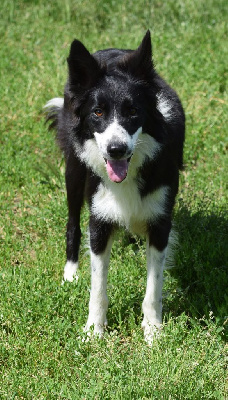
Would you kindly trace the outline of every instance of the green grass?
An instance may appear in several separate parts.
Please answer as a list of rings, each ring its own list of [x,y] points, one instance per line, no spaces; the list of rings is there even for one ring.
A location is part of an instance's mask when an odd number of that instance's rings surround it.
[[[0,198],[1,202],[0,307],[0,399],[199,399],[225,399],[225,364],[226,360],[225,329],[228,305],[227,298],[227,165],[226,161],[227,117],[227,37],[226,26],[227,4],[226,0],[169,0],[165,2],[144,0],[119,2],[112,0],[105,1],[71,0],[48,2],[41,0],[3,0],[0,9],[0,29],[1,157]],[[108,315],[109,329],[103,341],[84,342],[82,328],[85,323],[88,310],[90,278],[86,239],[88,212],[84,212],[82,226],[84,237],[81,252],[81,266],[78,284],[60,286],[65,258],[65,228],[67,217],[63,159],[55,144],[54,135],[46,130],[41,109],[50,98],[62,95],[67,72],[66,59],[71,41],[75,38],[81,39],[91,51],[107,47],[136,48],[148,28],[151,30],[156,68],[178,92],[183,102],[187,119],[187,132],[185,150],[185,170],[181,175],[180,189],[174,215],[179,242],[175,257],[175,267],[166,273],[164,287],[164,330],[151,349],[144,342],[141,327],[141,304],[144,296],[146,275],[144,246],[128,244],[124,236],[120,235],[112,251],[108,291],[110,302]]]

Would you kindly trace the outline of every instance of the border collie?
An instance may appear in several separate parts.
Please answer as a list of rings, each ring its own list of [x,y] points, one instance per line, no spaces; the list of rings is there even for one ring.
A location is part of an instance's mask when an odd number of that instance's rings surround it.
[[[80,225],[80,214],[84,199],[88,201],[90,212],[89,230],[90,234],[91,274],[91,287],[88,318],[85,330],[92,328],[94,333],[102,337],[107,321],[106,315],[108,306],[107,290],[107,277],[111,248],[115,231],[122,226],[132,233],[146,237],[147,249],[147,281],[145,297],[142,304],[143,316],[142,326],[146,341],[151,343],[155,332],[162,325],[162,295],[163,271],[171,225],[171,216],[178,187],[179,171],[182,167],[182,161],[185,125],[184,111],[177,95],[156,72],[152,59],[150,32],[148,31],[137,50],[107,49],[91,54],[79,40],[72,41],[68,62],[69,76],[65,87],[64,98],[54,98],[47,103],[47,119],[50,123],[50,127],[56,129],[58,142],[65,155],[66,165],[66,184],[69,214],[67,229],[67,260],[64,270],[64,281],[72,281],[77,278],[78,256],[81,236]]]

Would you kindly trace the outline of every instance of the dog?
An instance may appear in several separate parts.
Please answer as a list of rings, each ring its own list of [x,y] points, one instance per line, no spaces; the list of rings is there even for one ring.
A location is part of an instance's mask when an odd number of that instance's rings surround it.
[[[147,270],[147,280],[145,296],[142,304],[143,318],[142,324],[145,340],[151,344],[155,333],[162,327],[162,297],[163,271],[171,227],[172,212],[178,189],[179,173],[183,165],[183,149],[185,133],[185,115],[180,101],[176,93],[157,73],[153,64],[150,31],[147,32],[137,50],[107,49],[91,54],[80,41],[74,40],[71,45],[68,61],[69,76],[65,87],[64,98],[54,98],[46,104],[47,116],[50,126],[57,131],[57,140],[65,156],[66,166],[65,176],[69,214],[67,230],[66,264],[64,270],[64,281],[72,281],[77,278],[79,248],[81,235],[80,224],[80,214],[84,199],[88,202],[90,213],[89,227],[90,237],[91,271],[91,287],[88,318],[85,328],[88,332],[92,326],[93,333],[102,337],[107,323],[108,298],[106,294],[109,259],[115,231],[122,227],[128,231],[146,238]]]

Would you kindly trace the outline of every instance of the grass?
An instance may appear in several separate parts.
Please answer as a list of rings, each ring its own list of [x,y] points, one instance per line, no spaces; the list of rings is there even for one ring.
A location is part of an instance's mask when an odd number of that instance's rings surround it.
[[[1,137],[1,173],[0,182],[1,216],[0,237],[1,243],[0,266],[0,399],[225,399],[225,364],[226,360],[225,329],[227,314],[227,194],[226,181],[227,96],[226,92],[227,62],[226,20],[227,4],[224,0],[183,0],[170,0],[166,2],[143,0],[135,2],[70,0],[52,2],[3,0],[0,9],[0,46]],[[80,278],[77,284],[61,286],[62,272],[65,259],[65,229],[67,210],[64,183],[64,165],[62,157],[44,123],[41,110],[46,101],[62,94],[66,75],[66,59],[71,41],[76,37],[82,40],[91,51],[105,47],[133,48],[138,46],[147,28],[151,29],[154,53],[157,69],[178,92],[183,102],[187,119],[187,132],[185,150],[185,170],[182,174],[174,218],[179,235],[179,245],[175,257],[175,267],[166,273],[164,288],[164,328],[161,336],[150,349],[144,342],[141,327],[141,305],[145,289],[146,270],[144,245],[130,245],[122,234],[113,247],[109,278],[109,330],[103,341],[84,342],[82,328],[86,321],[90,285],[89,262],[86,245],[88,213],[85,208],[82,224],[84,236],[81,254]]]

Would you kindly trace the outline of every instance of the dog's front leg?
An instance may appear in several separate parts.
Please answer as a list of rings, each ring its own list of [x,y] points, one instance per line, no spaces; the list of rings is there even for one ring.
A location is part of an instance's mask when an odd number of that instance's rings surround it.
[[[162,297],[163,275],[168,239],[171,226],[170,222],[157,226],[152,227],[147,238],[147,282],[145,298],[144,298],[142,306],[144,316],[142,324],[145,340],[150,344],[152,343],[154,334],[160,330],[162,322]]]
[[[80,223],[80,214],[84,196],[84,189],[86,178],[86,171],[85,166],[82,165],[80,161],[75,155],[71,153],[68,157],[66,161],[66,172],[65,174],[66,184],[69,216],[67,226],[67,244],[66,248],[67,260],[64,270],[64,274],[63,281],[68,281],[72,282],[75,278],[77,280],[78,259],[79,253],[79,249],[81,236]]]
[[[89,314],[85,330],[88,331],[93,325],[93,332],[101,337],[104,331],[104,328],[107,324],[107,319],[106,315],[108,307],[107,286],[107,279],[109,262],[112,243],[112,226],[109,224],[101,221],[91,216],[90,223],[90,234],[91,268],[91,287],[89,307]]]

